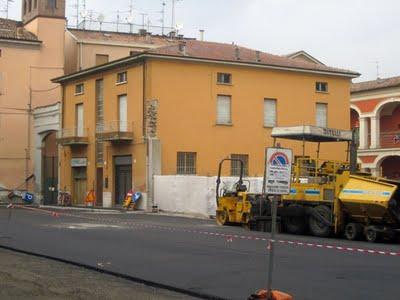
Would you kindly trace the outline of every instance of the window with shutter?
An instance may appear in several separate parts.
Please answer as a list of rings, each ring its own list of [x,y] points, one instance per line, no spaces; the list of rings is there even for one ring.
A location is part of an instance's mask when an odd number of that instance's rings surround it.
[[[267,127],[275,127],[277,123],[277,103],[276,99],[264,99],[264,126]]]
[[[317,103],[316,106],[316,125],[319,127],[328,127],[327,116],[327,104],[325,103]]]
[[[217,100],[217,124],[225,125],[229,125],[232,124],[231,113],[231,96],[222,95],[218,95]]]

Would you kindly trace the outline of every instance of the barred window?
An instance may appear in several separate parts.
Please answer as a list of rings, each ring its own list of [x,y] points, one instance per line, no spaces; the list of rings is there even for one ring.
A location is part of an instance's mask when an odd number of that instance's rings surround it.
[[[177,155],[177,174],[180,175],[196,175],[196,163],[197,153],[193,152],[178,152]]]
[[[248,176],[249,172],[248,173],[248,168],[249,156],[246,154],[231,154],[231,159],[240,159],[243,163],[243,176]],[[241,165],[239,161],[231,161],[231,176],[240,176],[240,173]]]

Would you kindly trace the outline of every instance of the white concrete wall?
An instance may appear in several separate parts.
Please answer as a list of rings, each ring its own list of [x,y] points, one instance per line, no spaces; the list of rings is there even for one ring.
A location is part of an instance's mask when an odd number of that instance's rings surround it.
[[[217,177],[187,176],[154,176],[154,200],[159,209],[164,211],[205,216],[215,216],[216,206],[216,181]],[[258,193],[262,192],[262,178],[247,178],[244,180],[251,180],[250,192]],[[230,186],[237,181],[237,178],[225,177],[220,180]],[[221,188],[223,185],[221,182]]]

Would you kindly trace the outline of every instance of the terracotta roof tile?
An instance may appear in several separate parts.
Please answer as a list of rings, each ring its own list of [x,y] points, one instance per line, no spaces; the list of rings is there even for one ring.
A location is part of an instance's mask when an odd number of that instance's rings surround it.
[[[23,26],[22,22],[8,19],[0,18],[0,40],[3,39],[21,40],[38,42],[38,38],[32,33],[23,28]]]
[[[263,65],[300,69],[314,71],[323,71],[348,74],[358,78],[358,73],[353,71],[330,67],[324,65],[292,59],[285,56],[280,56],[258,51],[251,49],[231,44],[227,44],[212,42],[207,42],[195,40],[184,41],[186,45],[185,54],[179,49],[179,43],[164,47],[158,48],[148,51],[150,53],[175,56],[185,56],[195,58],[229,61],[235,61],[247,63],[257,63]]]
[[[132,43],[136,43],[154,45],[165,46],[174,42],[166,37],[155,35],[151,35],[150,38],[136,33],[129,33],[101,31],[90,30],[74,29],[70,28],[68,29],[79,41],[93,41],[98,42],[123,43],[127,44]]]
[[[353,93],[378,89],[394,87],[400,87],[400,76],[395,76],[397,77],[393,77],[384,79],[379,79],[375,80],[356,83],[352,84],[351,91]]]

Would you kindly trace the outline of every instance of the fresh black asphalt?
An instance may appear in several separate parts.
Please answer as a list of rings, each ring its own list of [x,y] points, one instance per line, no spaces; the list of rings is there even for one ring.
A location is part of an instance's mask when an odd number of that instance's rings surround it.
[[[46,213],[21,209],[12,209],[11,220],[8,219],[9,209],[0,208],[0,244],[11,247],[94,266],[99,266],[108,270],[175,287],[230,299],[243,299],[256,290],[265,287],[268,249],[266,241],[249,239],[230,239],[223,236],[203,233],[239,234],[252,237],[269,238],[269,233],[248,232],[240,227],[219,227],[211,220],[203,220],[143,214],[120,214],[86,213],[75,211],[59,211],[59,217]],[[304,247],[287,244],[277,244],[275,269],[273,281],[274,288],[290,293],[296,299],[375,299],[396,300],[400,299],[400,256],[393,256],[341,251],[332,249]],[[335,239],[320,239],[304,236],[279,235],[280,239],[297,240],[305,242],[347,246],[359,248],[400,252],[400,244],[371,244],[364,242],[351,242]]]

